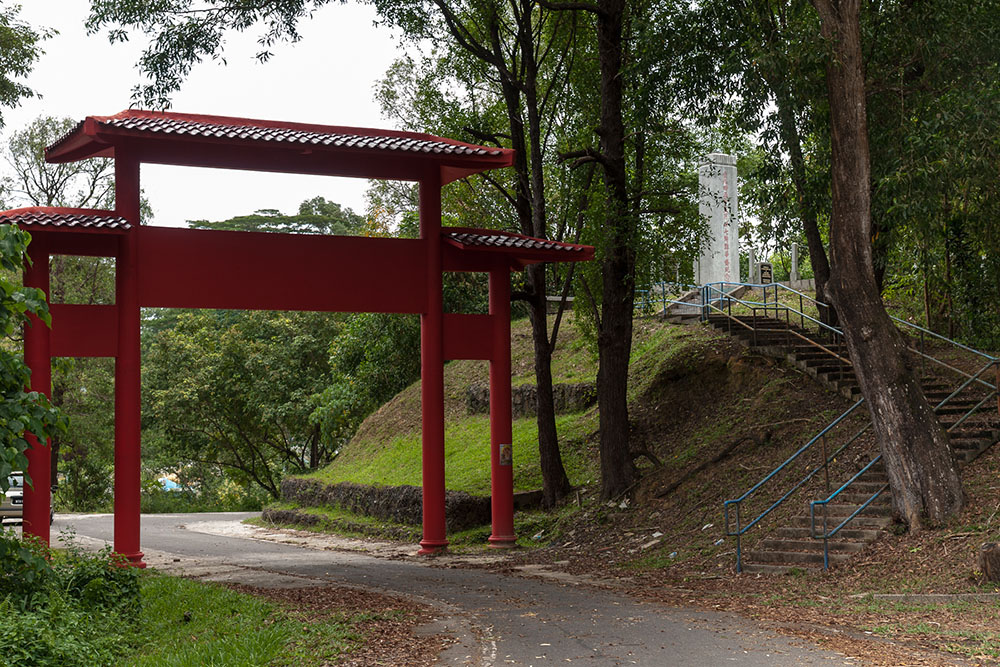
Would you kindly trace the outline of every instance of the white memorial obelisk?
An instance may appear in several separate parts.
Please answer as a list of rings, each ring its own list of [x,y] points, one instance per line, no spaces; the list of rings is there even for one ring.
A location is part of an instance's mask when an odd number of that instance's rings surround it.
[[[709,237],[702,249],[701,256],[694,262],[694,277],[697,285],[715,282],[740,282],[739,239],[737,208],[737,176],[736,159],[728,154],[713,153],[708,155],[699,168],[699,188],[700,196],[699,211],[708,223]]]

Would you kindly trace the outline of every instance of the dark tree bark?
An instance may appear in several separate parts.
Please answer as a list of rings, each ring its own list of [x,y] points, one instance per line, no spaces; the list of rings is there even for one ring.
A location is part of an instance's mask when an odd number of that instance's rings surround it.
[[[807,187],[806,167],[801,145],[801,138],[795,123],[791,97],[784,88],[782,82],[774,81],[771,86],[775,93],[782,139],[789,156],[792,178],[798,198],[798,209],[806,239],[815,281],[815,298],[821,303],[829,303],[828,290],[827,286],[830,278],[830,265],[818,226],[817,212],[814,200]],[[819,312],[822,323],[835,327],[837,323],[836,312],[832,309],[824,309]]]
[[[637,212],[643,197],[637,196],[634,209],[630,200],[625,146],[626,140],[623,106],[625,0],[605,0],[576,2],[540,0],[541,5],[550,9],[588,11],[596,17],[598,63],[600,72],[598,150],[586,149],[562,155],[564,159],[576,158],[575,164],[590,160],[600,164],[604,178],[606,207],[605,236],[602,242],[602,296],[600,313],[595,315],[599,353],[597,391],[600,425],[601,499],[607,500],[625,493],[634,483],[638,475],[630,445],[630,427],[627,400],[628,372],[632,341],[636,262]],[[641,140],[637,140],[637,171],[642,172]]]
[[[501,18],[493,6],[485,18],[487,38],[478,43],[447,0],[434,0],[451,34],[464,49],[492,67],[497,75],[507,112],[512,147],[515,151],[514,169],[518,183],[512,198],[522,234],[548,239],[544,189],[541,105],[538,88],[539,54],[532,22],[532,2],[524,0],[512,4],[516,45],[513,52],[501,34]],[[527,292],[523,297],[528,303],[532,334],[536,382],[538,441],[543,487],[542,507],[552,507],[572,489],[562,462],[556,428],[551,363],[555,339],[549,340],[547,314],[547,267],[537,263],[526,270]]]
[[[773,66],[762,63],[758,65],[761,75],[773,93],[778,114],[780,140],[788,154],[793,184],[796,190],[799,217],[802,223],[815,280],[816,300],[828,304],[827,286],[830,275],[829,260],[819,231],[816,201],[807,184],[807,171],[802,149],[802,140],[795,118],[795,104],[786,74]],[[783,53],[781,29],[769,3],[757,5],[758,16],[766,31],[764,39],[767,51],[774,53]],[[834,309],[820,309],[820,320],[827,325],[836,326],[837,320]]]
[[[822,34],[831,49],[826,65],[832,144],[832,193],[830,294],[842,323],[850,355],[879,440],[892,491],[894,508],[912,530],[919,530],[927,519],[937,524],[960,510],[964,501],[961,479],[945,432],[936,419],[908,363],[904,342],[885,311],[876,285],[872,256],[870,204],[870,171],[864,74],[858,0],[811,0],[820,17]]]
[[[630,450],[627,393],[628,368],[631,350],[635,283],[635,218],[630,212],[625,154],[625,131],[622,104],[624,0],[603,0],[597,4],[597,35],[600,72],[600,148],[606,193],[607,207],[605,252],[602,264],[602,310],[598,327],[599,365],[597,386],[600,420],[601,499],[610,499],[626,491],[635,481],[637,473]]]

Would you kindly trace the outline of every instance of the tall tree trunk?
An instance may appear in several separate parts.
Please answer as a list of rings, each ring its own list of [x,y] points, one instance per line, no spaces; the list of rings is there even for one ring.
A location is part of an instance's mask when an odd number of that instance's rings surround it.
[[[542,264],[529,268],[530,281],[536,292],[531,314],[536,382],[538,443],[543,484],[542,506],[549,509],[570,492],[571,486],[562,461],[555,421],[555,412],[551,366],[551,358],[555,341],[548,338],[546,266]],[[524,75],[523,93],[528,123],[527,143],[530,148],[531,225],[529,234],[539,238],[548,238],[542,144],[542,122],[538,97],[538,65],[535,52],[535,42],[531,17],[533,2],[522,0],[518,23],[518,39]]]
[[[637,474],[630,452],[627,398],[628,365],[631,351],[633,306],[635,283],[635,223],[629,207],[625,153],[625,136],[622,103],[622,80],[624,0],[603,0],[598,4],[597,35],[600,70],[600,143],[607,201],[606,239],[602,264],[602,310],[598,336],[599,353],[598,394],[600,421],[601,497],[607,499],[620,495],[632,485]]]
[[[556,430],[551,361],[552,348],[547,337],[547,307],[545,290],[534,294],[531,304],[530,317],[532,324],[532,333],[536,386],[538,442],[540,463],[543,482],[543,494],[542,505],[547,508],[552,507],[572,489],[564,468],[558,443],[558,435]],[[532,265],[528,270],[529,274],[540,273],[540,277],[531,278],[531,283],[545,286],[544,265]]]
[[[552,345],[548,342],[546,265],[537,263],[527,270],[529,317],[531,323],[536,383],[536,417],[538,429],[538,443],[543,484],[543,506],[551,507],[569,492],[571,487],[562,462],[556,428],[551,365]],[[541,166],[541,121],[538,115],[536,93],[523,105],[529,108],[529,125],[526,132],[522,111],[522,94],[515,82],[502,75],[502,85],[507,110],[513,148],[516,152],[514,165],[518,183],[515,196],[515,205],[522,234],[546,238],[546,216],[544,204],[544,176]],[[494,53],[499,60],[502,48],[499,33],[493,33]]]
[[[769,85],[775,93],[782,139],[789,156],[792,178],[798,199],[798,210],[807,242],[811,265],[814,272],[816,300],[823,303],[829,303],[827,286],[830,278],[830,266],[818,226],[817,211],[814,200],[807,186],[806,166],[801,145],[801,138],[795,123],[794,111],[791,96],[784,87],[784,81],[769,77]],[[836,326],[837,322],[836,312],[832,309],[822,308],[819,313],[821,321],[830,326]]]
[[[870,167],[859,9],[859,0],[812,0],[821,20],[822,35],[831,48],[826,67],[831,129],[832,165],[831,271],[830,292],[840,317],[858,381],[866,401],[881,448],[892,491],[894,508],[913,530],[920,530],[925,518],[938,523],[960,510],[964,501],[961,482],[946,434],[936,419],[910,367],[902,338],[889,319],[876,286],[872,256],[870,207]]]

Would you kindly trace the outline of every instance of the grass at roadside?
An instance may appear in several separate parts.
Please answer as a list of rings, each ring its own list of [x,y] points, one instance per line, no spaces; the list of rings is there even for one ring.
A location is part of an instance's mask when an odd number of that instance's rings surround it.
[[[309,622],[301,613],[261,599],[216,586],[152,573],[142,579],[142,611],[136,635],[141,643],[135,652],[118,663],[137,666],[178,667],[208,665],[222,666],[269,665],[324,665],[358,645],[363,638],[352,629],[358,616],[334,616]]]

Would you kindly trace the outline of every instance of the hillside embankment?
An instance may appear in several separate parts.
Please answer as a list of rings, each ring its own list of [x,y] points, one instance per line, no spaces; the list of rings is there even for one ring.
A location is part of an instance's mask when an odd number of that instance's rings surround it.
[[[634,451],[642,478],[627,496],[600,503],[596,406],[572,410],[557,416],[564,461],[576,492],[555,512],[519,511],[516,519],[521,548],[493,567],[507,572],[527,566],[614,578],[641,596],[662,602],[728,609],[776,623],[783,631],[816,639],[875,664],[955,664],[962,655],[976,665],[1000,659],[1000,591],[977,571],[975,554],[982,543],[1000,538],[1000,455],[994,447],[964,471],[969,504],[963,514],[942,528],[913,535],[893,530],[846,565],[823,572],[802,569],[780,577],[734,574],[735,544],[723,525],[723,502],[744,493],[850,405],[797,369],[755,354],[723,334],[700,326],[676,326],[645,318],[637,322],[630,373],[630,410]],[[331,467],[312,475],[309,483],[420,486],[419,385],[415,383],[372,415]],[[486,363],[461,361],[446,365],[447,479],[449,490],[482,497],[489,493],[488,419],[470,408],[470,395],[487,380]],[[309,529],[380,535],[406,541],[419,539],[419,526],[365,517],[342,507],[303,507],[288,501],[276,509],[312,514]],[[557,384],[585,386],[596,378],[596,358],[585,340],[567,326],[554,357],[554,377]],[[514,422],[515,487],[527,493],[540,487],[534,419],[522,416]],[[820,477],[775,510],[743,538],[742,549],[750,550],[825,488]],[[513,384],[522,387],[533,382],[529,327],[522,321],[513,327]],[[790,484],[819,460],[817,455],[764,486],[743,518],[755,517],[785,492]],[[870,459],[872,445],[846,451],[834,461],[830,477],[851,473]],[[490,529],[486,526],[449,535],[455,551],[480,549]],[[863,415],[848,427],[863,425]]]

